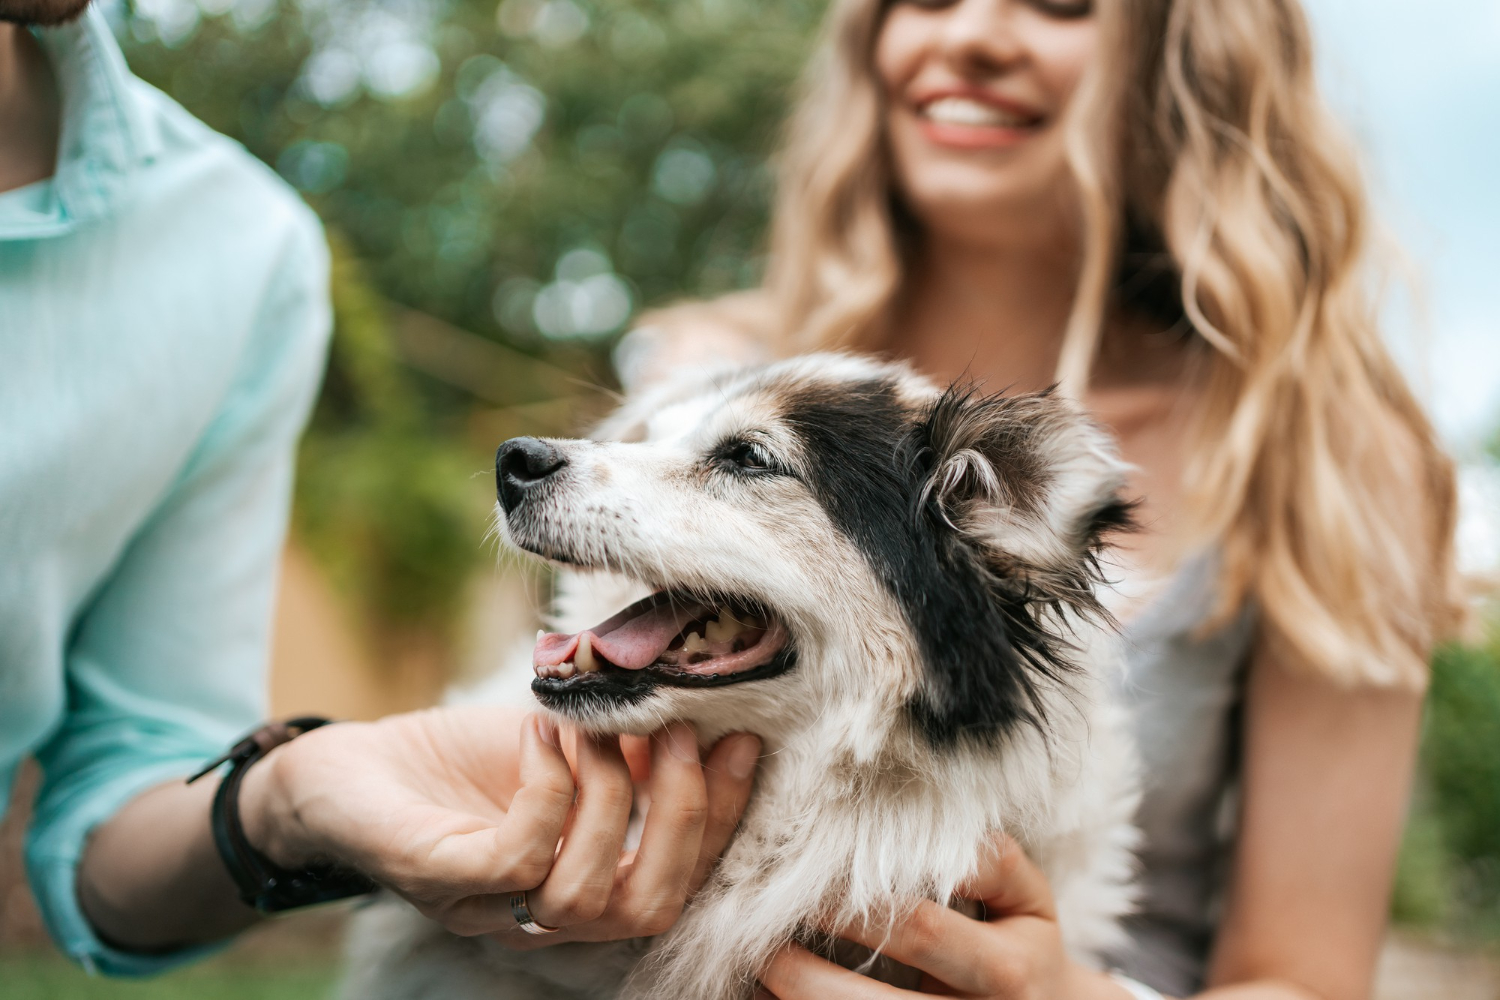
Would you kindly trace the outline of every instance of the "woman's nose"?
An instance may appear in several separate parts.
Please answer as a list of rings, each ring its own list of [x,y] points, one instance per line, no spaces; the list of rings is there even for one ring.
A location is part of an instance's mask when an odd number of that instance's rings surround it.
[[[1003,71],[1025,58],[1025,47],[1017,29],[1017,17],[1020,0],[958,0],[948,10],[939,38],[943,57],[958,71],[966,75],[977,73],[988,75]]]

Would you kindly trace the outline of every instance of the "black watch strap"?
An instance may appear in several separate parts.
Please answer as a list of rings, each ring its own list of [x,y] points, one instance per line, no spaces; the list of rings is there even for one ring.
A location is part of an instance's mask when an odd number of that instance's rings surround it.
[[[270,723],[246,735],[227,752],[187,780],[192,783],[226,763],[231,765],[218,787],[211,810],[211,827],[218,852],[239,890],[241,899],[261,913],[271,913],[366,894],[376,890],[376,883],[357,871],[334,865],[316,865],[300,871],[281,868],[250,845],[243,828],[239,810],[239,790],[246,770],[276,747],[332,721],[322,717],[303,717]]]

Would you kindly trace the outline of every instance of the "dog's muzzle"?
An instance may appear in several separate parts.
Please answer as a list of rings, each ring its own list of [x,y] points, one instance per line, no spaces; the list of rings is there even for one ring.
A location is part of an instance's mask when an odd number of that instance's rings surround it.
[[[496,474],[497,496],[505,512],[510,515],[527,496],[568,464],[562,452],[552,444],[534,437],[517,437],[504,442],[498,449],[496,455]]]

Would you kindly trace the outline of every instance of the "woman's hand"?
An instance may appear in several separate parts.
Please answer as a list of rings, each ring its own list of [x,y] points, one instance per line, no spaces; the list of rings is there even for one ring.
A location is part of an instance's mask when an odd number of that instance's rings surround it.
[[[1003,837],[962,896],[982,902],[988,919],[975,920],[934,902],[924,902],[894,928],[853,926],[837,929],[839,936],[871,948],[924,973],[918,994],[869,980],[793,946],[780,953],[761,976],[765,995],[781,1000],[894,1000],[923,994],[1007,1000],[1126,1000],[1128,994],[1106,976],[1074,964],[1064,950],[1048,880],[1011,838]]]
[[[639,851],[622,863],[621,851],[632,804],[632,779],[617,740],[576,739],[576,781],[555,725],[488,707],[433,709],[369,723],[346,723],[315,730],[278,749],[248,772],[240,796],[248,838],[276,863],[294,868],[319,860],[337,860],[367,873],[457,934],[499,933],[521,945],[650,935],[669,927],[728,841],[749,794],[759,742],[748,734],[726,737],[701,765],[696,740],[689,726],[673,726],[652,738],[651,794],[653,803]],[[527,903],[538,922],[567,930],[535,939],[517,932],[508,899],[515,890],[530,890]]]

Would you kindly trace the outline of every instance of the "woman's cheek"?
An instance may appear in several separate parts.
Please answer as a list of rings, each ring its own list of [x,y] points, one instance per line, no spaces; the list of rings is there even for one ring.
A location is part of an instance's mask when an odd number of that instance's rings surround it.
[[[888,100],[895,100],[919,69],[923,42],[924,28],[919,14],[898,4],[887,14],[877,34],[874,56],[874,68]]]
[[[1032,53],[1037,77],[1055,101],[1055,107],[1064,107],[1097,57],[1099,49],[1099,33],[1093,19],[1074,24],[1056,25],[1052,29],[1033,40]]]

